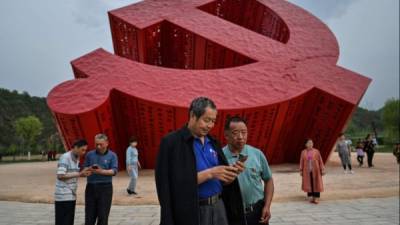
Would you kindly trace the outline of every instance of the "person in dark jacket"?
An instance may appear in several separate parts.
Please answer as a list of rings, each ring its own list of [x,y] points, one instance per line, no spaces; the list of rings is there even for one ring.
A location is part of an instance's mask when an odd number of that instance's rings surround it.
[[[364,144],[364,149],[363,149],[367,154],[367,158],[368,166],[369,168],[374,167],[373,162],[373,158],[375,151],[375,145],[373,141],[372,135],[370,134],[369,133],[365,139]]]
[[[155,175],[158,198],[161,206],[161,212],[160,225],[240,225],[245,224],[244,212],[240,190],[237,179],[237,175],[244,170],[244,164],[239,162],[233,165],[229,166],[220,146],[208,133],[213,127],[215,123],[217,115],[216,107],[212,100],[204,97],[200,97],[193,100],[189,109],[189,120],[187,124],[180,129],[167,135],[162,138],[156,164]]]

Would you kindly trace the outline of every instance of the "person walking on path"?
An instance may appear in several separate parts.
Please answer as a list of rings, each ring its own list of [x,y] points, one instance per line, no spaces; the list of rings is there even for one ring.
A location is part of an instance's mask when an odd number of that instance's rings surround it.
[[[126,164],[128,175],[130,176],[130,180],[129,185],[127,189],[127,193],[130,195],[132,194],[137,196],[136,187],[138,176],[138,171],[141,167],[140,163],[138,159],[138,152],[137,147],[136,149],[138,143],[137,139],[134,135],[130,140],[129,142],[129,146],[126,151]]]
[[[350,157],[351,153],[350,148],[346,140],[345,136],[342,132],[339,136],[339,138],[336,147],[337,150],[344,170],[345,175],[346,174],[348,169],[348,173],[352,174],[354,173],[352,170],[351,161]]]

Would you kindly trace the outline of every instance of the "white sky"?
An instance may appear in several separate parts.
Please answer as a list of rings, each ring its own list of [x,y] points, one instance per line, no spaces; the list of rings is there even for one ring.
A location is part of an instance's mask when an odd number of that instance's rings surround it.
[[[34,96],[46,96],[53,87],[60,83],[73,78],[70,61],[100,47],[113,52],[108,20],[107,11],[136,2],[132,0],[70,0],[66,1],[56,0],[1,0],[0,5],[0,87],[22,91],[26,91]],[[336,36],[340,46],[340,52],[339,65],[372,78],[373,80],[360,105],[369,109],[379,109],[389,97],[399,97],[399,0],[289,0],[293,3],[306,9],[326,23]]]

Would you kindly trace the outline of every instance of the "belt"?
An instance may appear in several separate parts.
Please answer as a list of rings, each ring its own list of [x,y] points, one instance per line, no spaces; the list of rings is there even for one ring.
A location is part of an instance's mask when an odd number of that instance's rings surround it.
[[[259,209],[259,206],[262,206],[264,204],[264,200],[260,200],[255,203],[247,205],[244,210],[246,214],[253,212]]]
[[[200,199],[199,201],[199,205],[214,205],[220,198],[221,200],[221,194],[217,194],[215,195],[204,199]]]
[[[112,183],[110,182],[102,182],[98,183],[87,183],[87,186],[112,186]]]

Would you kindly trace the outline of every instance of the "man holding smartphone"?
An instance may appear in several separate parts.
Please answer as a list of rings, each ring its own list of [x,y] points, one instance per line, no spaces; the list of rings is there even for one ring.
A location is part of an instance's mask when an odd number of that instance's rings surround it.
[[[86,177],[90,175],[91,171],[87,169],[80,171],[79,166],[79,158],[85,154],[87,149],[87,144],[86,140],[82,139],[74,142],[71,150],[63,154],[60,158],[57,167],[57,174],[55,194],[55,225],[73,225],[75,212],[78,177]]]
[[[97,219],[97,225],[108,225],[108,218],[111,206],[113,193],[112,176],[116,175],[118,171],[118,161],[115,153],[108,149],[108,137],[104,134],[97,134],[95,137],[95,143],[96,149],[91,151],[86,155],[85,160],[84,167],[90,169],[93,174],[87,177],[87,184],[85,192],[85,225],[94,225]]]
[[[217,112],[216,107],[213,101],[205,97],[200,97],[193,100],[189,108],[189,120],[187,124],[180,129],[165,136],[161,141],[155,172],[157,192],[161,208],[161,214],[160,225],[228,225],[245,224],[244,218],[242,201],[237,180],[237,174],[244,170],[243,163],[239,162],[237,164],[229,166],[227,161],[223,153],[216,140],[211,137],[209,133],[214,126],[217,116]]]
[[[260,150],[251,146],[246,144],[248,135],[246,121],[242,118],[238,116],[234,116],[227,119],[224,127],[225,135],[228,145],[223,148],[223,151],[229,163],[233,164],[239,161],[244,162],[245,169],[238,177],[245,214],[247,225],[251,225],[268,224],[271,216],[270,209],[274,191],[274,186],[271,171],[265,156]]]

